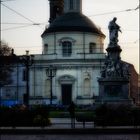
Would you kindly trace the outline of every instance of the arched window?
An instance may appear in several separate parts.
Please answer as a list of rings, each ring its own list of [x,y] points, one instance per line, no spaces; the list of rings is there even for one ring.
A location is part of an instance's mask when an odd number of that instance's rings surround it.
[[[96,43],[90,43],[89,46],[89,53],[92,53],[90,54],[95,53],[96,53]]]
[[[90,96],[90,92],[91,88],[90,83],[90,79],[89,78],[85,78],[84,81],[84,95],[86,96]]]
[[[72,52],[72,43],[69,41],[65,41],[63,42],[62,43],[62,53],[64,57],[66,57],[71,56]]]
[[[48,44],[44,44],[44,53],[47,54],[48,52]]]

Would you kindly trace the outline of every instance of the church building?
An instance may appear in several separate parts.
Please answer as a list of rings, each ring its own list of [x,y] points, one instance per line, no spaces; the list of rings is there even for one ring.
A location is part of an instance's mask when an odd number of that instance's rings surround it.
[[[82,0],[49,0],[50,4],[50,12],[49,27],[45,29],[45,30],[41,36],[43,44],[43,53],[39,55],[34,55],[34,63],[31,67],[30,72],[30,104],[49,104],[51,99],[53,104],[69,105],[73,100],[76,104],[83,105],[89,105],[94,103],[94,97],[99,95],[98,77],[100,76],[101,67],[103,64],[105,57],[104,48],[104,42],[105,36],[97,25],[96,25],[87,17],[82,13]],[[51,78],[49,74],[54,74]],[[52,69],[55,70],[55,75],[53,72]]]
[[[113,73],[110,78],[107,72],[111,70],[114,66],[110,69],[109,64],[105,63],[112,61],[115,55],[114,50],[109,44],[107,50],[107,54],[104,53],[104,42],[105,36],[97,25],[94,23],[86,16],[82,12],[82,0],[49,0],[50,8],[50,12],[49,25],[44,31],[41,36],[42,38],[42,54],[38,54],[30,55],[28,53],[24,56],[16,56],[21,61],[17,63],[11,64],[13,70],[11,74],[12,79],[12,83],[0,87],[0,98],[1,104],[7,105],[18,104],[37,105],[42,104],[47,105],[51,104],[56,105],[69,105],[72,101],[78,105],[90,105],[103,103],[103,99],[108,100],[114,103],[114,97],[111,95],[117,92],[114,89],[114,84],[118,87],[124,87],[125,98],[134,103],[140,105],[139,99],[138,88],[138,75],[133,65],[132,64],[121,61],[120,57],[113,64],[120,64],[115,66]],[[120,69],[124,68],[122,64],[129,66],[127,70],[130,74],[128,80],[124,82],[125,75],[119,73],[119,78],[117,74],[119,72],[116,66],[120,66]],[[115,47],[118,51],[117,52],[120,56],[121,48],[116,44]],[[122,90],[119,95],[120,99],[124,98],[123,97]],[[114,80],[114,78],[121,80],[122,84],[119,82]],[[109,87],[106,94],[106,86]],[[108,96],[108,92],[109,94],[112,88],[112,93]],[[119,97],[116,95],[115,100]],[[31,57],[33,61],[30,60]]]

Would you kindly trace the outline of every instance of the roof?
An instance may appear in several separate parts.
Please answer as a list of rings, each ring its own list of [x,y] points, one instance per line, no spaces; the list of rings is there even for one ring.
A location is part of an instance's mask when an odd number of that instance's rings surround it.
[[[101,32],[101,31],[89,18],[84,15],[80,13],[74,12],[69,12],[71,13],[66,13],[59,17],[55,19],[45,31],[43,32],[42,37],[47,33],[58,32],[77,31],[84,32],[86,32],[95,33],[104,37],[106,36]]]

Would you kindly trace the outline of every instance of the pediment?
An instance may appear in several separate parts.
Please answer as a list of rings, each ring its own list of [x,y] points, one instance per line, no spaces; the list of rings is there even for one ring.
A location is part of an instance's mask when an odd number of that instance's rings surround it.
[[[75,79],[73,76],[69,75],[62,75],[64,76],[60,76],[58,80],[59,80],[60,83],[64,82],[65,83],[70,82],[68,83],[72,83],[76,80]]]

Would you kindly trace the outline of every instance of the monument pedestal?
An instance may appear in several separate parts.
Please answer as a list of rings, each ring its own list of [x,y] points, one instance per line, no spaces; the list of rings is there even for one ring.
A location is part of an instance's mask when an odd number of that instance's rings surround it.
[[[130,85],[129,87],[130,81],[129,83],[130,75],[130,69],[128,63],[121,61],[121,59],[120,54],[122,50],[120,46],[118,44],[118,34],[119,30],[121,33],[120,26],[116,24],[116,22],[117,18],[115,17],[109,24],[109,31],[110,39],[109,44],[107,50],[106,48],[107,53],[106,62],[105,60],[104,66],[101,71],[101,76],[98,80],[99,84],[99,96],[100,102],[104,103],[113,104],[118,104],[116,105],[122,104],[129,105],[127,104],[132,104],[132,100],[130,98]]]
[[[129,80],[126,78],[120,78],[113,77],[109,78],[100,78],[98,79],[99,85],[99,90],[100,102],[110,104],[118,104],[116,105],[122,104],[129,105],[127,104],[132,104],[132,100],[129,97]]]

